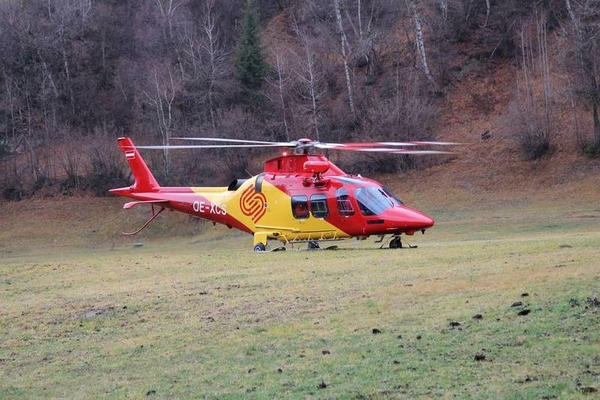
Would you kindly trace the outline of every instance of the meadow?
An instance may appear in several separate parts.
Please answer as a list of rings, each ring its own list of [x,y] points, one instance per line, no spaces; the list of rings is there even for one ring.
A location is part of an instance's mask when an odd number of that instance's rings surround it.
[[[47,210],[38,204],[4,206],[5,221],[0,238],[0,398],[96,398],[100,397],[213,398],[414,398],[461,397],[490,398],[582,398],[599,395],[600,382],[600,205],[586,200],[559,203],[539,197],[532,201],[502,201],[456,208],[426,204],[439,223],[425,234],[407,238],[417,249],[380,249],[372,240],[340,242],[336,251],[306,251],[303,247],[262,254],[251,252],[251,237],[207,225],[197,227],[182,219],[174,221],[185,228],[185,235],[168,224],[159,231],[150,231],[140,239],[121,239],[113,235],[115,222],[90,223],[101,211],[120,203],[116,200],[94,203],[91,211],[74,215],[66,210]],[[35,213],[22,213],[26,207],[41,207],[53,224],[35,227]]]

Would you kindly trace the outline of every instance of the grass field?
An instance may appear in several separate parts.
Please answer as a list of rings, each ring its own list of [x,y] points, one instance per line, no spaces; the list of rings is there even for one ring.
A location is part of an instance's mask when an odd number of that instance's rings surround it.
[[[425,235],[407,239],[418,249],[380,250],[371,242],[342,242],[338,251],[291,251],[261,254],[251,253],[251,237],[207,226],[191,227],[186,220],[175,220],[186,228],[186,234],[172,238],[169,224],[165,235],[150,230],[143,238],[144,246],[133,246],[140,238],[123,240],[114,235],[115,227],[128,228],[144,218],[91,224],[96,217],[68,214],[72,207],[46,209],[36,203],[4,206],[5,225],[0,236],[0,398],[87,398],[91,397],[224,398],[252,397],[381,398],[396,397],[573,398],[599,395],[600,386],[600,204],[584,200],[559,203],[539,197],[532,201],[499,201],[455,208],[425,204],[439,223]],[[123,202],[109,200],[90,205],[92,216]],[[34,228],[36,214],[42,213],[55,223]],[[36,212],[21,212],[31,206]]]

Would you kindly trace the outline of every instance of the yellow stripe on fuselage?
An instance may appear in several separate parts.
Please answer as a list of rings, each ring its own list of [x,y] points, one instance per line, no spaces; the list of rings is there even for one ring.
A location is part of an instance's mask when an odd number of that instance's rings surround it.
[[[266,233],[268,237],[275,238],[284,242],[311,240],[339,239],[349,237],[346,233],[321,218],[315,218],[311,215],[308,219],[298,219],[293,216],[291,206],[291,197],[287,194],[268,182],[268,176],[263,180],[260,194],[255,192],[255,186],[256,176],[247,181],[235,191],[230,191],[225,188],[209,188],[199,187],[190,189],[194,192],[222,208],[232,217],[245,226],[254,233]]]

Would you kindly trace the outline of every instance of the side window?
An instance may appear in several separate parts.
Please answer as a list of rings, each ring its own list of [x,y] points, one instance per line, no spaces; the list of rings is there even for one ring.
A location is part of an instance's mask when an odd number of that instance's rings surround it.
[[[308,200],[307,196],[292,196],[291,201],[292,213],[295,218],[300,219],[305,219],[309,217]]]
[[[329,216],[329,213],[327,205],[327,199],[325,194],[313,194],[310,199],[311,201],[311,209],[312,215],[316,218],[325,218]]]
[[[336,200],[338,212],[341,216],[350,216],[354,215],[354,209],[350,200],[348,191],[342,188],[337,190],[336,195]]]

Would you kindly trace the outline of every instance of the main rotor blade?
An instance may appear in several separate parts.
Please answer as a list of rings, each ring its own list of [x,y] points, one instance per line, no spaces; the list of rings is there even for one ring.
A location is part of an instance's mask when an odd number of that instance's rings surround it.
[[[400,154],[421,155],[425,155],[446,154],[455,154],[452,152],[445,151],[429,150],[412,150],[408,149],[402,150],[403,149],[399,149],[391,153],[396,154]]]
[[[425,146],[442,146],[457,145],[457,143],[447,142],[420,141],[410,141],[408,142],[360,142],[338,143],[339,144],[331,143],[326,143],[327,148],[337,148],[334,146],[345,147],[373,148],[386,147],[402,147]]]
[[[289,142],[281,142],[261,141],[255,140],[235,139],[219,138],[197,137],[176,137],[170,139],[179,140],[204,141],[225,142],[235,143],[258,144],[271,145],[283,147],[284,146],[294,146],[294,144]]]
[[[453,154],[450,152],[434,150],[419,150],[409,149],[387,148],[380,148],[358,147],[338,147],[334,149],[336,150],[349,151],[360,152],[385,153],[392,154],[407,154],[418,155],[441,154]]]
[[[416,146],[416,144],[409,142],[350,142],[346,143],[330,144],[334,146],[338,146],[342,149],[345,148],[376,148],[394,146]],[[338,147],[333,147],[336,148]]]
[[[167,149],[199,149],[222,148],[255,148],[278,147],[283,147],[277,144],[242,144],[238,145],[233,144],[229,145],[148,145],[134,146],[134,148],[141,149],[152,149],[156,150]]]
[[[418,146],[424,145],[425,146],[429,145],[438,146],[450,146],[459,145],[462,143],[451,142],[431,141],[415,141],[411,142]]]
[[[313,148],[348,151],[367,152],[374,152],[404,154],[446,154],[448,152],[432,150],[417,150],[401,149],[405,147],[413,148],[419,146],[444,146],[457,145],[457,143],[445,142],[421,141],[397,142],[377,142],[331,143],[302,139],[297,141],[283,142],[275,142],[255,140],[201,137],[178,137],[170,139],[177,140],[188,140],[192,141],[217,142],[217,144],[189,145],[157,145],[137,146],[135,148],[160,150],[169,149],[202,149],[225,148],[262,148],[279,147],[294,148],[298,150]]]
[[[396,146],[400,147],[421,146],[439,146],[456,145],[459,143],[435,141],[419,141],[397,142],[392,141],[386,142],[356,142],[334,143],[314,141],[303,142],[299,141],[281,142],[266,141],[239,139],[200,137],[177,137],[170,139],[181,140],[204,141],[226,142],[235,143],[264,144],[291,147],[314,147],[328,149],[339,147],[379,147]]]

